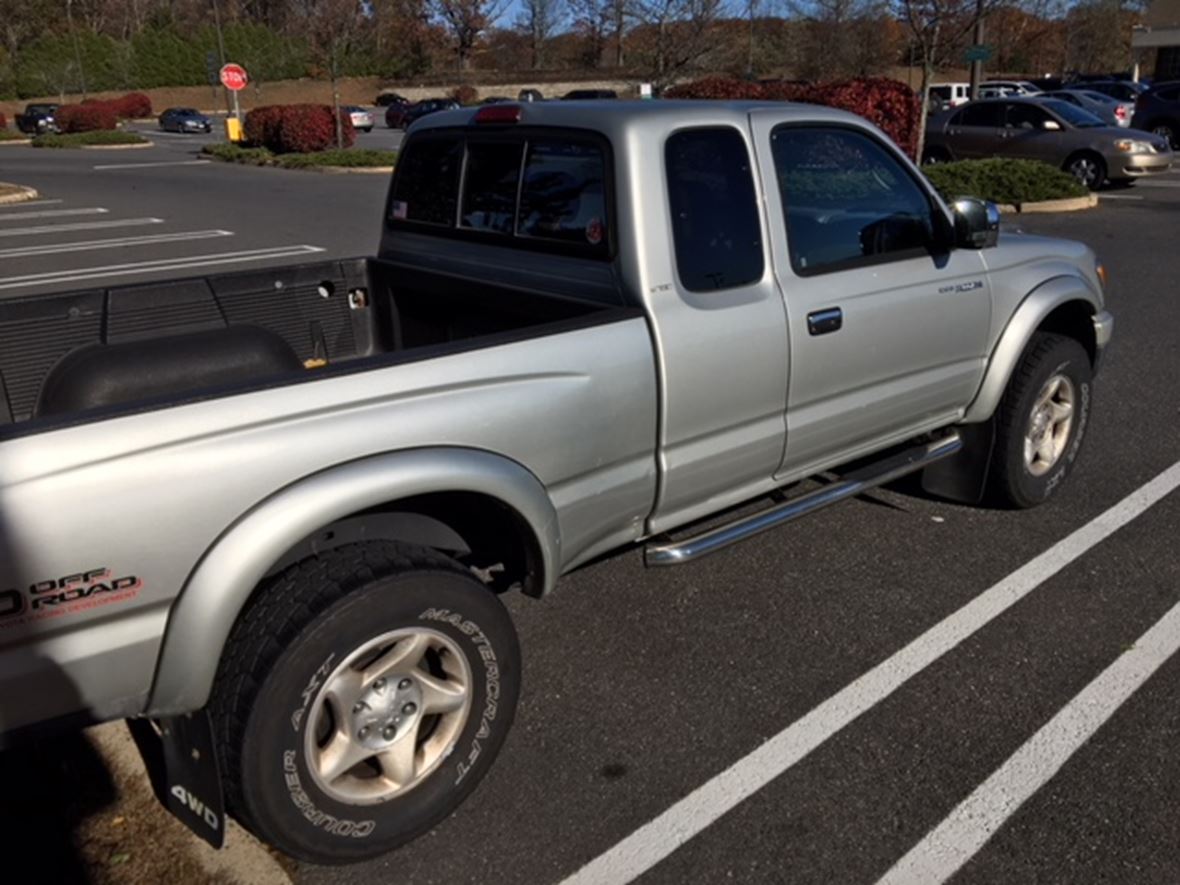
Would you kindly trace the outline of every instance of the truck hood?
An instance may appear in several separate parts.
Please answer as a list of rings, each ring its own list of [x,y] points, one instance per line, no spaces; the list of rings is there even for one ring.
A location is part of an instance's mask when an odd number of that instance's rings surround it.
[[[1026,233],[1016,227],[1002,226],[996,247],[982,252],[986,264],[990,272],[1010,271],[1023,267],[1036,271],[1044,278],[1051,276],[1070,275],[1079,276],[1086,280],[1101,302],[1103,288],[1096,271],[1098,260],[1093,250],[1083,242]]]

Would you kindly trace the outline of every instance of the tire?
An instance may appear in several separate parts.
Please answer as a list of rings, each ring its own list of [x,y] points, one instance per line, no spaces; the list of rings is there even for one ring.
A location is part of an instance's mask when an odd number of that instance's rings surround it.
[[[349,863],[383,854],[431,829],[459,806],[491,766],[511,725],[520,688],[520,653],[511,620],[498,599],[458,563],[433,551],[387,542],[348,545],[291,566],[260,589],[235,626],[225,650],[210,703],[229,811],[260,838],[297,859],[324,864]]]
[[[1089,152],[1072,155],[1066,162],[1063,168],[1077,179],[1083,186],[1092,191],[1098,190],[1106,180],[1107,171],[1105,162],[1100,155]]]
[[[1177,137],[1177,128],[1175,124],[1170,121],[1164,120],[1158,120],[1152,122],[1148,129],[1154,134],[1160,136],[1166,139],[1170,146],[1174,149],[1180,149],[1180,141]]]
[[[925,165],[933,165],[952,161],[949,154],[944,148],[931,148],[924,151],[922,162]]]
[[[1076,340],[1055,334],[1037,332],[1030,341],[1008,384],[997,412],[996,436],[989,481],[989,491],[996,502],[1010,507],[1027,508],[1043,503],[1059,488],[1074,466],[1083,442],[1091,408],[1092,368],[1086,351]],[[1070,416],[1063,416],[1067,406]]]
[[[363,131],[367,134],[367,133],[371,133],[373,127],[369,126],[370,127],[363,127]]]

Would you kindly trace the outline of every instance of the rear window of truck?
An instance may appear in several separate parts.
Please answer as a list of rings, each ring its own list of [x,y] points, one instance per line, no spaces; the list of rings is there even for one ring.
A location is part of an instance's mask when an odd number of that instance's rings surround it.
[[[607,195],[607,151],[599,139],[530,133],[493,136],[449,133],[412,138],[400,157],[387,215],[390,225],[433,228],[438,232],[521,245],[605,257],[609,255],[610,223]]]

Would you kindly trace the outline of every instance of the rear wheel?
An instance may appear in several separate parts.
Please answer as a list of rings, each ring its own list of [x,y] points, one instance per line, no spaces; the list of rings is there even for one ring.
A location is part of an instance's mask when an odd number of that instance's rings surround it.
[[[432,551],[384,542],[346,546],[292,566],[259,591],[232,633],[210,703],[230,810],[261,838],[296,858],[318,863],[346,863],[382,854],[420,835],[448,816],[470,793],[493,762],[512,722],[520,683],[519,649],[511,621],[497,598],[459,564]]]
[[[1033,336],[1009,382],[997,413],[997,433],[990,476],[990,490],[999,503],[1021,508],[1034,506],[1047,500],[1063,482],[1078,456],[1088,422],[1091,400],[1092,370],[1087,353],[1077,341],[1057,334],[1038,333]]]
[[[1101,156],[1089,152],[1085,152],[1071,157],[1067,160],[1064,169],[1075,177],[1078,182],[1090,190],[1097,190],[1105,182],[1107,172],[1106,165]]]

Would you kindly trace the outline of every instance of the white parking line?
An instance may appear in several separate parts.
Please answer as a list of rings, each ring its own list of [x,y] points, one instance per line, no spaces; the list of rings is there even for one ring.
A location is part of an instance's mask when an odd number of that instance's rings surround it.
[[[0,258],[14,258],[137,246],[208,239],[220,237],[232,236],[234,232],[223,230],[206,230],[180,233],[126,237],[58,244],[22,247],[0,250]]]
[[[1159,188],[1180,188],[1180,181],[1152,178],[1154,179],[1141,179],[1137,181],[1136,187]]]
[[[266,260],[273,258],[291,257],[322,252],[324,248],[308,245],[291,246],[204,255],[198,255],[177,259],[160,259],[156,260],[9,277],[0,277],[0,290],[14,288],[33,287],[101,278],[190,269],[218,265]]]
[[[1180,649],[1180,605],[1176,606],[1136,641],[1134,645],[1091,682],[932,831],[881,878],[877,885],[914,885],[945,882],[985,845],[988,839],[1039,789],[1046,784],[1143,683]]]
[[[1086,552],[1180,486],[1180,461],[1164,472],[969,602],[817,707],[567,878],[562,885],[621,885],[635,879],[832,737]]]
[[[32,218],[42,218],[87,215],[109,214],[109,209],[98,207],[91,208],[69,209],[11,213],[0,214],[0,221],[17,220]]]
[[[208,165],[213,161],[207,160],[191,160],[189,161],[168,161],[137,163],[115,164],[110,164],[96,165],[92,167],[95,170],[108,170],[137,169],[153,167],[192,166]]]
[[[24,209],[30,207],[37,207],[63,203],[64,199],[38,199],[21,203],[5,205],[5,209]]]
[[[1134,195],[1110,194],[1099,194],[1099,200],[1124,200],[1141,201],[1145,197]]]
[[[47,225],[24,228],[4,229],[0,228],[0,237],[21,236],[103,229],[165,223],[163,219],[154,217],[128,219],[94,222]]]

